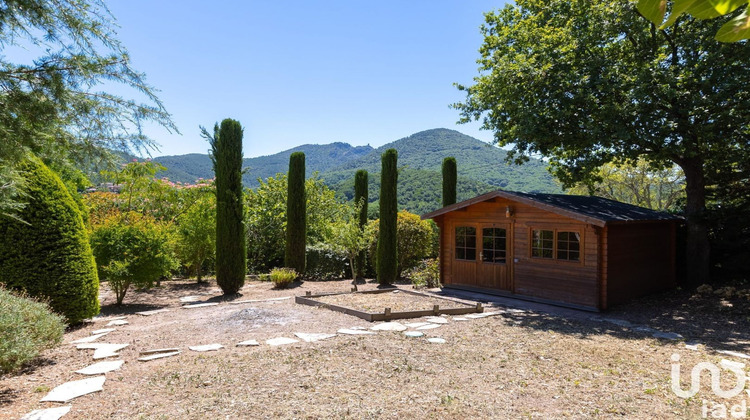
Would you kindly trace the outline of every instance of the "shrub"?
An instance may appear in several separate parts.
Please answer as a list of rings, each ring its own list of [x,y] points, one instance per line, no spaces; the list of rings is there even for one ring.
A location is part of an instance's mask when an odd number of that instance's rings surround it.
[[[224,294],[236,294],[244,284],[246,272],[246,249],[243,206],[244,202],[242,184],[242,146],[243,130],[239,122],[231,119],[224,119],[220,125],[215,125],[213,137],[204,130],[204,136],[209,140],[211,147],[211,157],[216,178],[217,215],[216,220],[216,279]]]
[[[404,210],[397,213],[397,271],[399,278],[404,271],[417,265],[419,261],[429,256],[434,256],[434,251],[433,246],[436,233],[433,229],[429,221],[423,220],[417,215]],[[375,266],[377,256],[376,252],[378,245],[379,236],[378,234],[379,226],[378,221],[371,221],[368,225],[366,230],[369,241],[368,247],[373,264]]]
[[[37,158],[30,158],[19,165],[19,169],[25,178],[28,203],[21,215],[27,224],[0,215],[0,271],[5,279],[10,279],[6,285],[10,290],[21,290],[30,296],[46,299],[53,310],[62,315],[72,324],[95,315],[99,312],[98,290],[99,282],[88,238],[79,209],[59,177]]]
[[[422,287],[432,288],[441,287],[439,278],[440,274],[439,264],[439,260],[435,258],[422,260],[416,267],[414,267],[405,272],[405,277],[409,278],[415,288],[424,288]]]
[[[207,261],[213,263],[216,246],[216,223],[215,219],[216,213],[215,199],[213,195],[203,195],[178,219],[179,224],[177,228],[178,238],[177,249],[180,259],[191,271],[195,273],[198,281],[202,281],[203,267]]]
[[[346,254],[343,250],[324,243],[320,243],[307,247],[306,277],[321,280],[330,280],[343,278],[349,267]]]
[[[106,220],[93,231],[91,238],[92,246],[101,280],[109,282],[111,288],[116,295],[117,305],[121,305],[127,291],[131,285],[143,288],[152,287],[154,282],[167,275],[178,265],[173,251],[174,247],[172,234],[168,226],[156,222],[152,218],[135,213],[126,213]]]
[[[295,281],[298,275],[294,269],[290,268],[274,268],[270,273],[270,277],[276,288],[279,289],[287,288],[289,285]]]
[[[21,367],[24,363],[36,357],[42,350],[54,347],[61,342],[64,329],[64,318],[50,311],[47,305],[24,297],[15,295],[0,287],[0,349],[0,373],[6,373],[14,371]]]
[[[397,159],[397,150],[388,148],[382,156],[380,203],[379,236],[377,246],[377,256],[376,263],[378,284],[385,285],[394,283],[398,276],[397,219],[397,180],[398,176]]]
[[[305,182],[305,154],[301,152],[295,152],[290,155],[287,190],[287,224],[286,229],[285,266],[295,269],[298,273],[305,273],[306,223],[306,205]]]

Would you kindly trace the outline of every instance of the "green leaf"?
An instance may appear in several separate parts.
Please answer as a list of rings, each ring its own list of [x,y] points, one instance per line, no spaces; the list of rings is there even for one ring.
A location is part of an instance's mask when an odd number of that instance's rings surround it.
[[[748,0],[697,0],[688,8],[687,12],[698,19],[709,19],[719,17],[731,12],[743,5],[748,3]]]
[[[659,25],[663,21],[667,4],[666,0],[639,0],[637,5],[637,9],[643,16],[654,24]]]
[[[670,14],[666,22],[661,25],[659,29],[664,29],[668,27],[672,24],[684,13],[693,6],[696,2],[701,0],[675,0]]]
[[[742,14],[724,24],[718,31],[715,37],[717,41],[729,43],[738,41],[750,38],[750,17],[745,10]]]

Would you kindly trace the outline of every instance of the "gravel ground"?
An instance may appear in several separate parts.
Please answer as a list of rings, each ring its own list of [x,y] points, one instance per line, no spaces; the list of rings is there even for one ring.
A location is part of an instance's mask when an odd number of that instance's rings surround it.
[[[62,346],[44,353],[42,359],[19,374],[0,377],[0,418],[15,419],[34,409],[59,406],[39,401],[52,387],[83,377],[72,372],[93,363],[90,350],[77,350],[68,342],[90,335],[92,331],[104,327],[106,318],[124,315],[129,322],[98,341],[131,344],[121,352],[122,369],[107,374],[103,392],[83,396],[71,402],[73,408],[64,419],[81,419],[332,418],[701,418],[702,399],[726,402],[712,395],[706,374],[699,394],[689,400],[678,398],[670,389],[671,355],[681,355],[683,388],[688,388],[689,368],[702,361],[719,362],[723,357],[712,351],[722,345],[722,334],[703,332],[711,341],[697,351],[687,350],[683,341],[658,340],[643,332],[602,321],[598,315],[574,320],[525,311],[459,322],[448,316],[449,324],[425,332],[425,338],[409,338],[395,331],[363,336],[341,335],[314,343],[302,342],[272,348],[263,341],[277,337],[294,337],[294,332],[333,333],[340,328],[367,327],[374,325],[360,319],[326,309],[295,304],[293,299],[235,304],[222,298],[214,283],[197,284],[187,281],[170,281],[151,291],[129,292],[124,307],[114,307],[112,293],[102,287],[103,318],[67,332]],[[234,301],[349,291],[350,281],[307,282],[287,290],[273,290],[270,283],[249,282]],[[724,326],[725,340],[732,350],[747,350],[736,337],[748,334],[744,327],[745,312]],[[174,357],[146,362],[136,361],[141,350],[177,346],[184,352]],[[647,305],[640,306],[639,318],[658,320],[660,329],[685,325],[684,317],[669,324],[662,307],[649,318]],[[199,302],[216,302],[220,305],[182,310],[180,298],[188,296]],[[226,347],[215,352],[199,353],[188,350],[187,346],[221,343]],[[250,338],[260,341],[259,347],[235,347],[236,343]],[[149,317],[134,315],[137,310],[170,309]],[[428,344],[426,337],[442,337],[446,344]],[[731,388],[731,375],[723,375],[724,389]],[[376,285],[368,283],[359,290],[374,289]],[[626,306],[615,313],[627,316]],[[704,338],[698,332],[688,338]],[[739,396],[729,403],[742,402]]]
[[[432,310],[434,305],[439,305],[439,307],[444,309],[455,308],[466,308],[471,309],[474,305],[462,303],[452,300],[429,296],[421,296],[402,292],[397,290],[371,294],[349,293],[325,296],[319,296],[314,298],[315,301],[344,307],[370,313],[383,313],[386,308],[391,308],[391,312],[400,312]]]

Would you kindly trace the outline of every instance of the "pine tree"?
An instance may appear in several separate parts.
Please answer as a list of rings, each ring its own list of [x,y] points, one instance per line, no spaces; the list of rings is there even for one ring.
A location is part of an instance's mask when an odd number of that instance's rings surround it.
[[[225,295],[237,293],[244,284],[246,269],[246,246],[243,219],[242,162],[242,146],[243,130],[239,122],[231,119],[226,119],[221,122],[221,126],[215,124],[213,137],[203,128],[203,136],[209,140],[211,147],[211,157],[216,178],[217,213],[216,218],[216,275],[217,283]]]
[[[442,190],[442,203],[443,207],[454,204],[456,203],[457,193],[457,166],[455,157],[447,157],[443,159],[442,170],[442,175],[443,179]]]
[[[46,299],[54,311],[66,317],[69,323],[74,324],[99,313],[99,302],[98,297],[99,281],[87,233],[78,207],[59,177],[37,158],[28,158],[18,165],[19,172],[26,180],[24,191],[28,198],[28,203],[22,214],[24,222],[0,215],[0,270],[2,281],[9,289],[22,290],[31,296]]]
[[[368,220],[368,172],[365,170],[358,170],[355,175],[355,183],[354,188],[355,192],[354,199],[356,204],[360,205],[359,220],[359,228],[363,230]],[[364,278],[364,271],[366,260],[366,251],[364,249],[357,257],[357,269],[356,278]]]
[[[382,156],[380,204],[379,238],[377,248],[377,277],[380,285],[390,285],[396,281],[398,271],[397,238],[397,180],[398,176],[397,161],[397,151],[389,148]]]
[[[306,255],[306,205],[305,182],[305,154],[301,152],[295,152],[290,155],[287,192],[287,223],[285,257],[285,266],[293,269],[302,275],[305,271]]]

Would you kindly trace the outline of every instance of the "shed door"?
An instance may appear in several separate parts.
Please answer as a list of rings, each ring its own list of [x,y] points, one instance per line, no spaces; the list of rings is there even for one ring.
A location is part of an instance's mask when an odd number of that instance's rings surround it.
[[[511,257],[510,253],[509,240],[510,230],[508,226],[504,224],[484,224],[480,226],[479,236],[480,251],[477,263],[477,286],[510,291],[511,285],[508,267]]]
[[[455,225],[453,233],[453,240],[452,283],[462,285],[477,286],[476,276],[477,274],[477,260],[479,252],[478,247],[479,242],[477,241],[478,227],[476,224],[462,224]]]

